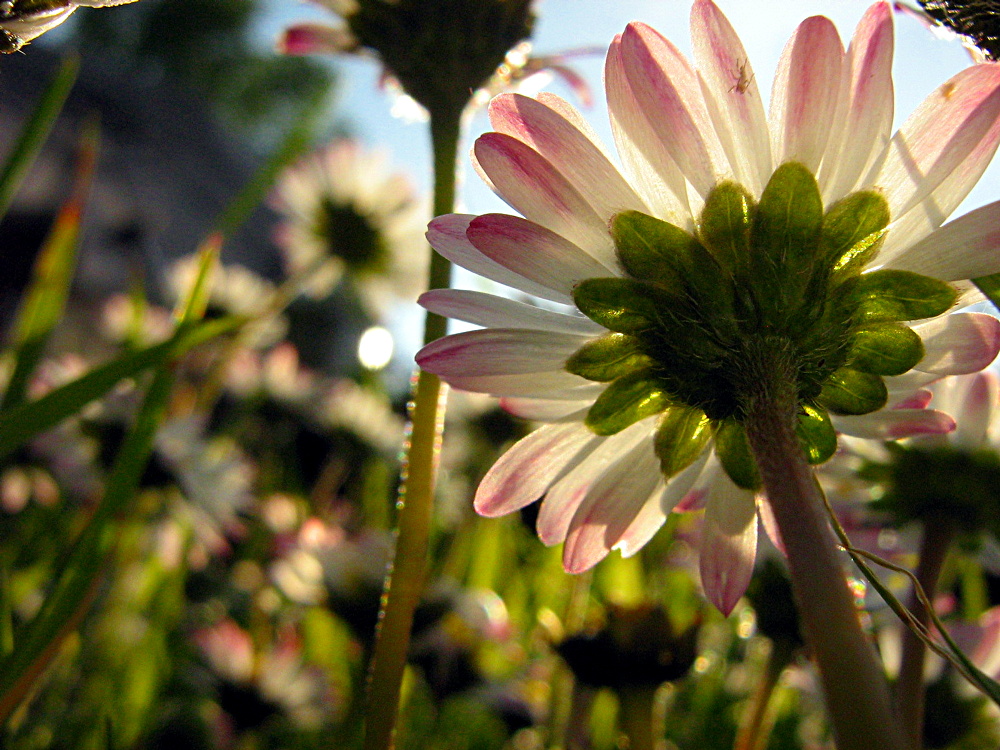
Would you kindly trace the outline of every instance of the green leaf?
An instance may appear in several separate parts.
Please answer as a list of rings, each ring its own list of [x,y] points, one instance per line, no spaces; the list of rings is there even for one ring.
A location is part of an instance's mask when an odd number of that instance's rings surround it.
[[[640,333],[657,327],[660,314],[658,307],[669,308],[670,302],[665,292],[647,284],[629,279],[613,278],[598,278],[581,281],[574,290],[574,300],[577,307],[589,318],[611,331],[628,334]]]
[[[739,487],[757,492],[763,484],[743,425],[734,419],[730,418],[716,423],[715,440],[715,450],[724,469],[732,481]]]
[[[706,247],[725,269],[734,275],[746,271],[750,253],[751,234],[757,205],[750,194],[742,185],[728,181],[719,184],[711,191],[705,203],[699,222],[699,237]]]
[[[879,270],[860,275],[852,295],[859,307],[860,317],[858,321],[862,323],[914,320],[933,317],[944,313],[957,301],[958,291],[945,282],[908,271],[896,270]]]
[[[691,465],[703,451],[711,436],[711,422],[701,409],[678,404],[666,410],[659,421],[654,443],[655,452],[660,461],[661,471],[665,479],[669,479]]]
[[[229,317],[206,322],[186,330],[181,330],[167,341],[138,351],[125,354],[46,394],[40,398],[0,414],[0,458],[8,456],[37,434],[53,427],[63,420],[77,413],[87,404],[105,395],[122,380],[136,375],[169,359],[181,356],[190,349],[219,336],[234,332],[245,323],[245,319]]]
[[[888,394],[885,384],[880,376],[843,367],[833,373],[823,388],[817,400],[822,405],[835,414],[852,415],[862,415],[881,409],[887,402]]]
[[[568,359],[565,366],[567,371],[593,381],[608,382],[635,370],[648,367],[653,364],[652,360],[642,352],[640,340],[624,334],[612,333],[584,345]]]
[[[27,170],[34,161],[62,108],[71,88],[75,82],[79,67],[79,55],[70,55],[63,59],[59,67],[29,117],[0,172],[0,219],[5,215],[20,185]]]
[[[601,393],[588,412],[585,423],[594,432],[599,435],[613,435],[640,420],[658,413],[671,405],[671,400],[661,383],[649,370],[641,370],[624,375],[613,382]]]
[[[855,332],[852,339],[848,363],[852,369],[881,376],[895,376],[903,374],[913,368],[924,357],[924,346],[919,334],[905,326],[892,323],[870,325]]]
[[[815,177],[805,166],[796,162],[786,162],[775,171],[761,195],[752,232],[750,282],[753,286],[758,304],[765,321],[775,325],[785,322],[805,303],[805,292],[817,271],[823,267],[818,248],[823,215],[823,203]]]
[[[882,194],[872,191],[860,191],[846,196],[833,205],[824,215],[821,232],[821,254],[837,273],[842,276],[857,273],[875,256],[882,245],[890,218],[888,203]]]
[[[80,224],[95,169],[98,137],[96,127],[86,127],[80,138],[80,151],[72,195],[62,207],[48,236],[35,261],[32,281],[26,293],[14,325],[13,344],[16,355],[16,364],[3,397],[1,409],[5,410],[22,402],[31,376],[43,353],[51,333],[60,320],[64,311],[76,265],[76,255],[80,233]]]
[[[837,450],[837,436],[829,416],[825,410],[808,405],[803,405],[796,424],[796,432],[810,464],[815,465],[820,464],[830,459]]]

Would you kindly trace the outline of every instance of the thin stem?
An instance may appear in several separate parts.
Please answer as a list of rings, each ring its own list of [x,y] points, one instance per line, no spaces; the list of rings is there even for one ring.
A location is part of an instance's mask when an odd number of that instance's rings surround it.
[[[787,641],[772,642],[770,652],[763,677],[758,683],[748,703],[741,722],[734,746],[734,750],[762,750],[766,745],[773,722],[769,718],[769,709],[772,697],[785,668],[791,661],[795,652],[795,646]]]
[[[925,690],[923,677],[926,648],[922,639],[911,628],[904,628],[902,657],[899,675],[895,687],[895,695],[899,713],[911,750],[920,750],[923,745],[924,705]],[[916,574],[916,578],[929,601],[933,600],[939,577],[950,546],[954,538],[954,525],[945,519],[935,519],[924,525],[924,532]],[[925,629],[930,621],[930,614],[914,592],[909,603],[910,610]]]
[[[652,730],[656,691],[656,687],[638,687],[619,690],[619,726],[628,739],[628,750],[654,750],[655,742]]]
[[[813,476],[795,432],[798,398],[793,355],[779,342],[770,341],[763,345],[759,361],[749,377],[754,389],[746,405],[745,428],[786,551],[792,583],[807,642],[815,655],[838,750],[903,750],[903,736],[894,714],[885,676],[873,650],[863,632]]]
[[[414,612],[422,593],[425,580],[438,455],[443,422],[443,387],[437,376],[422,371],[418,374],[411,416],[411,428],[404,465],[403,485],[400,489],[397,540],[393,563],[387,578],[371,664],[365,727],[364,750],[388,750],[393,744],[402,678],[406,663]],[[453,211],[456,186],[456,168],[460,130],[460,112],[431,112],[431,130],[435,177],[434,214],[439,215]],[[429,288],[443,288],[450,285],[450,262],[432,252],[429,271]],[[425,324],[425,344],[446,334],[446,319],[428,312]]]

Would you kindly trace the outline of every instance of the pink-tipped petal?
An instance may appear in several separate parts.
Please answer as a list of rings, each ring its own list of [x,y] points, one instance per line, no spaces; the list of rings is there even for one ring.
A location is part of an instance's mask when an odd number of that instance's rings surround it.
[[[494,128],[499,132],[515,137],[531,147],[562,173],[605,221],[625,210],[637,210],[648,213],[649,209],[624,179],[600,148],[577,126],[541,101],[518,94],[509,93],[496,96],[489,105],[490,118]]]
[[[895,409],[924,409],[930,404],[934,396],[931,390],[925,388],[921,388],[896,400],[890,397],[890,408]]]
[[[888,267],[911,271],[947,281],[970,279],[1000,272],[1000,200],[974,210],[941,227],[887,263]]]
[[[636,423],[615,435],[602,439],[599,445],[581,462],[552,486],[543,501],[537,522],[538,535],[543,543],[550,546],[565,541],[572,519],[594,483],[642,441],[651,441],[654,417]]]
[[[662,490],[655,492],[646,502],[626,531],[620,538],[614,547],[620,550],[623,557],[632,556],[648,542],[665,521],[667,516],[688,493],[704,469],[710,452],[706,450],[693,464],[679,474],[671,478]]]
[[[441,378],[457,389],[481,393],[501,397],[540,398],[555,400],[569,400],[596,399],[606,389],[606,384],[595,383],[565,371],[553,371],[550,372],[495,375],[485,375],[474,373],[447,376]]]
[[[728,477],[722,477],[710,487],[706,508],[699,553],[701,581],[706,596],[725,616],[729,615],[745,591],[752,575],[757,543],[757,511],[754,493],[737,487]]]
[[[333,27],[320,24],[304,23],[291,26],[284,31],[277,41],[277,51],[282,54],[293,55],[324,54],[335,54],[357,48],[357,41],[350,32],[343,28]]]
[[[853,191],[861,177],[868,173],[877,158],[883,154],[891,136],[893,115],[894,93],[891,71],[894,41],[891,6],[885,2],[877,2],[870,7],[859,23],[848,49],[845,68],[848,100],[845,109],[842,128],[836,135],[836,143],[831,140],[830,153],[836,153],[836,159],[824,163],[823,176],[827,176],[825,196],[829,201],[835,200]]]
[[[445,258],[459,266],[488,279],[538,297],[566,304],[572,304],[572,288],[559,278],[557,288],[549,287],[514,272],[486,256],[471,243],[467,236],[467,230],[475,216],[458,214],[451,214],[438,217],[431,221],[428,227],[427,238],[430,245]]]
[[[743,45],[728,20],[711,0],[696,0],[691,10],[691,28],[694,56],[702,81],[709,112],[736,179],[753,193],[759,196],[773,169],[768,125],[756,78]]]
[[[642,440],[594,482],[571,521],[563,552],[563,564],[566,571],[575,574],[587,570],[605,557],[631,525],[647,500],[662,483],[658,460],[653,449],[653,440]]]
[[[912,327],[924,342],[925,356],[914,369],[922,372],[940,375],[955,375],[976,372],[988,366],[1000,351],[1000,320],[990,315],[982,313],[955,313],[936,318]]]
[[[657,217],[687,229],[694,226],[690,216],[686,182],[683,175],[644,116],[625,74],[621,50],[621,38],[617,37],[609,48],[605,68],[605,82],[612,132],[625,169],[634,185]]]
[[[938,190],[949,177],[952,191],[969,190],[976,180],[969,182],[964,177],[979,172],[992,157],[997,141],[997,122],[1000,117],[1000,65],[986,64],[968,68],[950,79],[927,98],[891,139],[885,160],[876,176],[866,182],[884,190],[892,217],[901,217],[912,208],[931,213],[942,201]],[[948,217],[945,213],[937,219],[936,227]],[[974,164],[966,160],[973,154],[977,154]],[[931,203],[921,206],[930,197]]]
[[[995,372],[985,370],[964,377],[965,383],[960,393],[961,408],[951,412],[956,417],[957,427],[952,439],[955,445],[969,449],[978,448],[984,446],[991,424],[995,421],[1000,403],[1000,383]]]
[[[474,149],[475,163],[488,177],[498,195],[518,212],[531,221],[555,232],[599,258],[607,265],[613,264],[614,248],[605,219],[599,215],[562,172],[532,148],[516,138],[502,133],[491,132],[478,137]]]
[[[510,448],[493,466],[481,482],[475,495],[474,506],[479,514],[489,517],[501,516],[519,509],[541,498],[556,479],[580,457],[588,454],[600,441],[581,423],[568,423],[544,426],[533,432]]]
[[[452,289],[438,289],[423,293],[417,302],[426,309],[442,316],[486,327],[522,328],[590,336],[601,335],[606,330],[584,317],[576,315],[567,315],[506,298],[475,291]]]
[[[583,336],[526,329],[492,328],[464,332],[443,337],[427,345],[416,354],[416,361],[421,368],[445,378],[473,373],[480,375],[513,375],[559,371],[570,356],[591,339]]]
[[[888,440],[921,435],[938,435],[952,432],[956,425],[952,416],[941,411],[929,409],[890,409],[859,416],[830,416],[835,429],[844,434],[856,437],[881,440]]]
[[[499,406],[511,415],[532,421],[551,422],[575,419],[575,421],[581,421],[592,404],[591,400],[574,401],[518,398],[511,397],[502,399]]]
[[[467,238],[483,255],[522,277],[534,281],[537,285],[555,289],[571,297],[573,288],[584,279],[619,275],[613,255],[604,263],[563,237],[537,224],[519,217],[502,214],[485,214],[474,219],[468,226]]]
[[[823,158],[840,98],[844,52],[839,36],[831,21],[821,15],[804,20],[784,48],[773,85],[769,118],[771,125],[772,149],[777,165],[791,160],[800,162],[816,174]]]
[[[697,77],[688,63],[674,45],[649,26],[635,22],[628,25],[621,39],[621,58],[626,76],[639,107],[653,131],[694,189],[704,197],[714,188],[717,181],[717,169],[722,166],[723,157],[707,112]]]

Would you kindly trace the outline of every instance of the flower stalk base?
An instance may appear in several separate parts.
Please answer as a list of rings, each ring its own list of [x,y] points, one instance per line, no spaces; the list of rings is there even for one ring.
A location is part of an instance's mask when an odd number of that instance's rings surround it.
[[[786,551],[793,588],[806,638],[818,665],[829,716],[839,750],[901,750],[905,747],[899,725],[894,715],[886,679],[873,650],[862,631],[854,601],[850,594],[814,476],[801,448],[794,428],[799,407],[795,386],[795,361],[779,339],[762,341],[754,367],[758,387],[748,397],[745,425],[747,436]]]

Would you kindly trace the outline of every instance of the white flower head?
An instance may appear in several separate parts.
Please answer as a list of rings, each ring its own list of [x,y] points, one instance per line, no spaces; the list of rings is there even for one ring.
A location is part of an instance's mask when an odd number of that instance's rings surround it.
[[[809,461],[820,464],[836,451],[837,433],[886,438],[953,429],[951,416],[923,408],[887,408],[941,375],[979,371],[993,360],[1000,346],[1000,322],[987,314],[950,312],[960,297],[954,282],[1000,272],[997,232],[1000,202],[941,226],[982,174],[1000,139],[1000,66],[985,63],[962,72],[940,86],[893,135],[892,14],[888,2],[870,6],[846,51],[831,21],[819,16],[804,20],[786,46],[775,77],[769,111],[761,100],[755,71],[729,22],[711,0],[695,0],[692,10],[693,64],[655,29],[633,22],[610,46],[604,75],[611,122],[623,169],[618,169],[579,113],[557,96],[500,95],[490,104],[493,131],[477,139],[474,163],[491,188],[524,217],[448,215],[432,221],[428,236],[433,247],[461,266],[515,289],[571,307],[568,314],[475,292],[445,289],[424,294],[420,302],[434,312],[485,327],[435,341],[417,354],[418,363],[458,388],[501,396],[508,411],[547,424],[518,443],[497,462],[478,488],[475,507],[487,517],[509,513],[543,496],[537,531],[547,544],[564,543],[564,566],[573,573],[589,568],[615,548],[633,555],[676,509],[705,508],[700,567],[706,594],[724,613],[732,610],[752,574],[759,510],[768,510],[743,424],[764,372],[778,361],[792,374],[799,411],[796,429]]]

